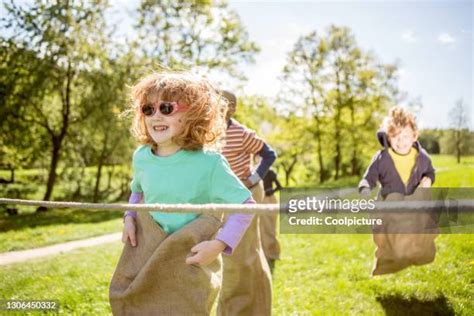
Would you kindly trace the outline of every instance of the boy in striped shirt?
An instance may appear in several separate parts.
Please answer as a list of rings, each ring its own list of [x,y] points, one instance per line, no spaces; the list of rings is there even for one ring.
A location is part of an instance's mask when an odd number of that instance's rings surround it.
[[[255,215],[233,256],[224,256],[224,269],[222,289],[218,307],[218,315],[271,315],[271,276],[269,267],[262,249],[259,228],[259,217]],[[226,143],[222,153],[228,161],[232,170],[239,178],[252,192],[254,200],[258,203],[263,201],[264,195],[262,180],[276,158],[276,152],[251,130],[231,117],[236,111],[236,98],[234,94],[223,90],[223,96],[228,100]],[[260,155],[261,161],[257,168],[253,172],[251,162],[254,155]]]

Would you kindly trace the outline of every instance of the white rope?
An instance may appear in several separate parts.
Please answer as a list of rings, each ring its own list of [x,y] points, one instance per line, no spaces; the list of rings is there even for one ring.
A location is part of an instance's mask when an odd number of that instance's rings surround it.
[[[280,212],[280,204],[201,204],[197,205],[193,204],[154,204],[94,203],[51,201],[28,200],[18,199],[0,198],[0,204],[39,206],[50,208],[70,208],[96,210],[117,211],[123,211],[127,210],[138,211],[156,211],[172,213],[192,212],[197,213],[220,214],[224,213],[229,214],[234,213],[263,215]],[[474,211],[474,200],[436,200],[434,201],[378,201],[375,203],[376,207],[374,210],[363,210],[369,212],[375,212],[385,210],[407,211],[446,208],[454,208],[463,211]],[[341,211],[341,208],[324,207],[324,211],[336,210]]]
[[[190,212],[199,213],[210,213],[214,214],[231,213],[260,214],[279,213],[279,204],[202,204],[198,205],[190,204],[135,204],[115,203],[111,204],[105,203],[93,203],[71,202],[46,201],[0,198],[0,204],[24,205],[35,206],[41,206],[49,208],[71,208],[96,210],[119,211],[131,210],[132,211],[156,211],[172,213]]]

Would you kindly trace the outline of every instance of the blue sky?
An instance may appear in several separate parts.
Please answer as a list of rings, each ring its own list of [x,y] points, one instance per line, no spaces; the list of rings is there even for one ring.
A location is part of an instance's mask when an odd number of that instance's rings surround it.
[[[418,115],[418,120],[421,127],[448,127],[448,112],[458,98],[462,98],[472,109],[473,75],[473,36],[472,27],[473,7],[472,2],[437,1],[309,1],[304,2],[274,1],[230,1],[230,7],[238,13],[246,27],[252,40],[256,41],[262,48],[255,65],[245,68],[250,79],[241,92],[252,94],[257,93],[273,98],[281,85],[277,79],[285,62],[286,55],[299,36],[314,30],[322,33],[331,24],[350,27],[355,35],[357,42],[362,49],[373,52],[382,62],[391,63],[398,61],[400,65],[400,88],[408,93],[409,98],[421,97],[423,108]],[[471,127],[473,122],[471,109]]]

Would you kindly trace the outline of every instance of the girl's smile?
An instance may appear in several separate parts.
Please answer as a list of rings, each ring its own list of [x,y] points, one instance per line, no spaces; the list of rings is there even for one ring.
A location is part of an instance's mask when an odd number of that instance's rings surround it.
[[[182,130],[182,126],[180,118],[183,115],[180,113],[170,117],[164,117],[160,114],[156,114],[152,117],[146,117],[145,122],[148,132],[155,143],[160,146],[165,146],[173,143],[172,140],[173,137],[178,135]]]
[[[153,125],[153,130],[158,132],[162,132],[167,130],[168,128],[168,126],[164,125]]]

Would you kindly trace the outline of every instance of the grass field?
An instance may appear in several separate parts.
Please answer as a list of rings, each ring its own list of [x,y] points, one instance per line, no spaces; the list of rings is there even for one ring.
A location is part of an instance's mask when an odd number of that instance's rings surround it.
[[[433,165],[436,169],[436,179],[434,187],[474,187],[474,156],[462,157],[460,164],[457,164],[453,156],[443,155],[432,155]]]
[[[118,231],[122,228],[122,214],[115,212],[100,211],[95,212],[79,210],[49,210],[48,212],[39,214],[31,213],[25,213],[15,216],[7,216],[3,213],[0,217],[0,252],[20,250],[50,245],[63,242],[97,236]]]
[[[435,262],[427,266],[410,268],[396,274],[374,278],[369,277],[373,260],[373,246],[369,235],[282,235],[280,239],[282,243],[283,254],[274,271],[274,315],[472,315],[474,311],[474,292],[472,284],[474,280],[474,238],[470,235],[442,235],[437,241],[438,254]],[[110,313],[108,302],[108,285],[121,250],[121,243],[80,250],[46,259],[0,268],[0,277],[3,281],[0,296],[9,299],[55,299],[60,301],[62,313],[82,315],[105,315]]]
[[[273,315],[474,315],[474,235],[440,235],[437,240],[437,255],[434,263],[419,267],[412,267],[395,274],[373,278],[370,275],[373,259],[374,246],[370,235],[281,235],[282,257],[276,266],[273,280],[274,294]],[[56,299],[60,301],[61,313],[81,315],[106,315],[111,313],[108,303],[108,284],[121,251],[121,243],[116,243],[80,250],[48,258],[0,268],[0,277],[2,284],[0,291],[0,299]],[[107,212],[75,212],[53,211],[42,217],[24,213],[13,220],[4,217],[0,219],[0,245],[3,251],[31,247],[120,230],[120,219]],[[437,186],[473,186],[474,160],[472,156],[460,166],[454,163],[454,158],[446,156],[436,156],[432,158],[437,169]]]

